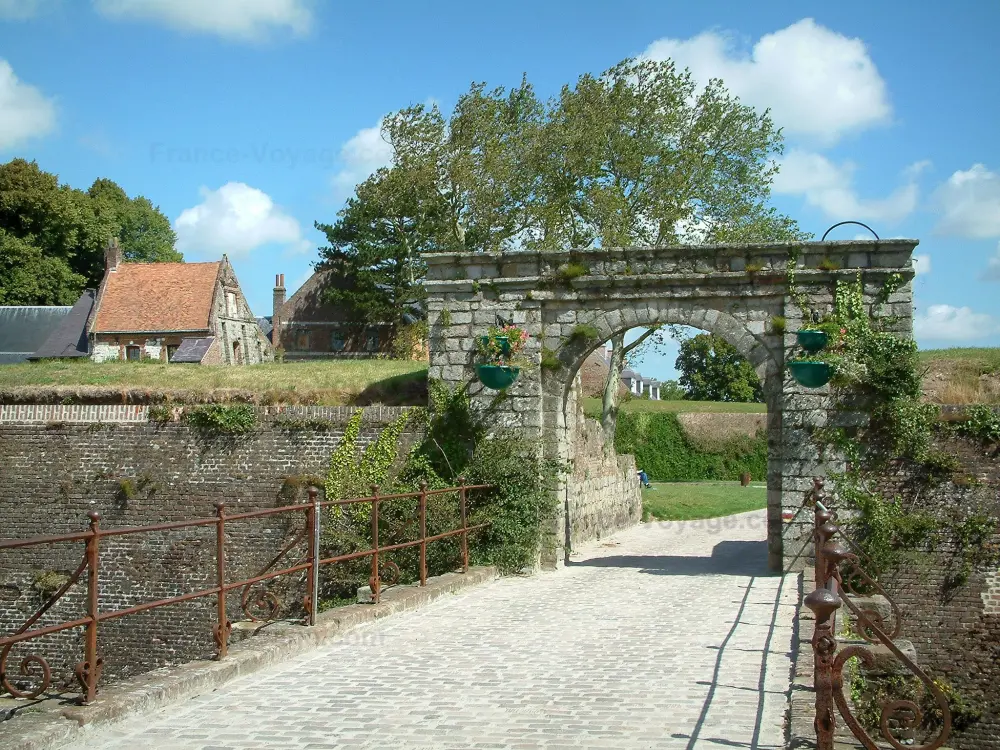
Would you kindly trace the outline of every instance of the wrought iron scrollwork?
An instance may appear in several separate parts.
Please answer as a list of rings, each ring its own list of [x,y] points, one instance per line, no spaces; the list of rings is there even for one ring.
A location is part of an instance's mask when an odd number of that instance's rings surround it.
[[[248,619],[255,622],[266,622],[276,620],[281,612],[283,604],[280,598],[268,588],[269,580],[252,582],[244,586],[241,593],[240,602],[241,609]],[[273,569],[285,556],[306,539],[309,530],[308,515],[304,515],[304,522],[302,528],[298,530],[290,541],[256,574],[255,578],[264,575]],[[296,566],[306,558],[301,556],[288,567]],[[222,634],[216,633],[217,643]]]
[[[37,684],[31,689],[21,690],[12,683],[7,668],[8,657],[15,643],[8,643],[0,652],[0,686],[13,697],[33,699],[45,692],[51,686],[52,678],[51,668],[44,658],[37,654],[29,654],[21,659],[18,670],[20,676]],[[86,554],[80,564],[56,592],[51,595],[42,605],[12,636],[16,636],[26,632],[76,583],[88,566],[88,559]]]
[[[836,514],[826,506],[822,480],[817,479],[808,499],[815,501],[815,526],[817,589],[806,597],[805,603],[816,615],[813,643],[815,662],[816,717],[817,749],[832,750],[836,717],[831,701],[855,737],[869,750],[880,750],[879,745],[854,714],[844,689],[844,668],[853,657],[869,669],[876,666],[876,656],[869,645],[853,644],[840,649],[833,628],[834,614],[842,604],[853,614],[862,638],[872,644],[880,644],[929,691],[941,716],[940,728],[927,727],[924,711],[916,701],[908,699],[889,700],[881,705],[878,725],[881,738],[896,750],[936,750],[944,745],[951,731],[951,713],[947,698],[935,682],[894,643],[902,629],[901,610],[877,580],[862,567],[858,554],[841,546],[838,540],[845,540],[856,548],[836,523]],[[852,598],[862,585],[886,598],[892,610],[892,626],[888,626],[879,612],[870,607],[860,606]],[[905,745],[893,733],[915,731],[924,726],[932,735],[920,743],[909,738]]]

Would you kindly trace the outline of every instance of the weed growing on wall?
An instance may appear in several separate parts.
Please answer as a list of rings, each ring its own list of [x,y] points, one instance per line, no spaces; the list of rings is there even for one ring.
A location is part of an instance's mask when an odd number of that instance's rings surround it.
[[[200,432],[204,437],[229,436],[244,435],[254,431],[258,424],[258,416],[254,407],[247,404],[209,404],[186,408],[183,415],[184,420]]]

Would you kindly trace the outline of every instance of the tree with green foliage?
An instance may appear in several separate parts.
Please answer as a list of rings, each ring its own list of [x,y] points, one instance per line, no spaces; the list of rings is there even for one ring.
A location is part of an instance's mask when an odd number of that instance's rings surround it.
[[[99,179],[85,192],[60,184],[56,175],[42,171],[35,162],[16,159],[0,166],[0,304],[73,304],[84,288],[98,286],[104,272],[104,250],[110,237],[119,238],[125,259],[135,261],[179,261],[184,258],[173,248],[175,237],[167,218],[144,197],[130,199],[120,187],[110,180]]]
[[[335,267],[342,282],[330,298],[376,318],[400,307],[396,302],[424,271],[414,260],[422,252],[447,251],[484,252],[627,246],[665,246],[688,242],[778,241],[806,238],[794,222],[767,205],[783,138],[767,112],[759,113],[730,94],[718,79],[700,89],[688,70],[679,71],[671,61],[627,59],[599,76],[585,74],[549,101],[540,101],[526,79],[510,91],[473,83],[447,119],[437,107],[411,106],[384,118],[381,135],[392,148],[393,164],[362,183],[334,225],[316,224],[331,241],[321,252],[320,266]],[[612,340],[613,358],[606,389],[605,430],[613,437],[619,376],[627,355],[622,335]],[[633,351],[655,336],[647,331]]]
[[[513,247],[517,237],[538,213],[537,179],[533,177],[531,150],[541,124],[542,109],[529,85],[525,82],[509,93],[501,89],[488,92],[478,83],[459,99],[452,117],[447,121],[437,106],[414,105],[386,117],[382,127],[382,136],[393,148],[393,166],[379,170],[359,185],[334,224],[315,223],[327,237],[330,246],[321,248],[317,268],[334,270],[336,280],[327,293],[327,300],[347,306],[359,320],[400,322],[407,305],[423,298],[419,283],[425,273],[420,253],[447,251],[497,251]]]
[[[425,297],[419,282],[427,272],[419,256],[433,246],[434,217],[426,212],[434,209],[422,201],[421,190],[427,188],[407,178],[403,171],[382,168],[357,187],[356,196],[351,198],[334,225],[315,223],[316,228],[326,235],[329,246],[320,249],[321,261],[316,267],[334,272],[334,282],[325,292],[327,301],[342,305],[360,322],[388,322],[399,327],[407,310]]]
[[[762,388],[757,374],[751,365],[734,346],[714,335],[702,333],[682,341],[675,366],[681,374],[679,382],[685,388],[687,400],[738,402],[763,402]]]

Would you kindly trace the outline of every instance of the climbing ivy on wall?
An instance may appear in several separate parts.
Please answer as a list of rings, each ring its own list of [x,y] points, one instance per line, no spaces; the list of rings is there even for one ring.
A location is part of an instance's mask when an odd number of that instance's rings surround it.
[[[357,442],[364,413],[363,409],[359,409],[352,415],[345,427],[344,434],[337,446],[331,454],[328,473],[324,486],[326,499],[340,499],[348,496],[344,493],[349,488],[357,453]]]
[[[921,380],[916,343],[889,330],[893,318],[880,314],[887,299],[904,283],[897,273],[888,278],[868,312],[861,273],[853,282],[837,281],[834,313],[818,326],[829,333],[830,345],[822,357],[836,368],[832,392],[834,411],[844,413],[868,412],[869,420],[857,427],[816,428],[812,438],[823,450],[834,449],[848,461],[849,470],[833,476],[841,503],[855,512],[849,524],[864,550],[882,570],[897,566],[920,551],[944,543],[955,549],[954,574],[949,577],[951,587],[965,584],[973,569],[997,562],[996,553],[985,554],[983,542],[1000,527],[996,514],[950,507],[948,514],[930,514],[906,504],[901,496],[884,497],[878,486],[889,468],[901,462],[913,468],[913,479],[929,487],[949,477],[958,466],[958,459],[935,448],[935,439],[942,430],[939,406],[921,401]],[[988,420],[980,410],[973,410],[970,431],[990,431]],[[970,519],[977,518],[974,534],[967,533]]]

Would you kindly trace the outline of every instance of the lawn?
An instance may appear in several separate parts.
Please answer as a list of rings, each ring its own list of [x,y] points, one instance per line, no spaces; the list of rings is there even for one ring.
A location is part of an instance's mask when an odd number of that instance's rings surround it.
[[[652,482],[652,488],[643,490],[643,515],[650,520],[690,520],[721,517],[765,508],[767,503],[767,493],[765,484],[755,483],[743,488],[737,481],[727,482],[661,483]]]
[[[767,409],[766,404],[760,403],[693,401],[682,400],[670,401],[658,401],[645,399],[633,398],[621,404],[621,411],[639,411],[685,413],[689,412],[746,413],[766,413]],[[584,403],[584,409],[587,416],[599,419],[602,411],[602,403],[600,398],[585,398]]]
[[[48,361],[0,366],[0,388],[69,386],[85,393],[90,390],[127,388],[154,391],[186,391],[192,397],[222,390],[250,392],[261,403],[286,403],[335,405],[354,403],[425,404],[427,366],[425,362],[376,359],[302,361],[264,364],[240,367],[118,362],[96,363],[88,361]]]

